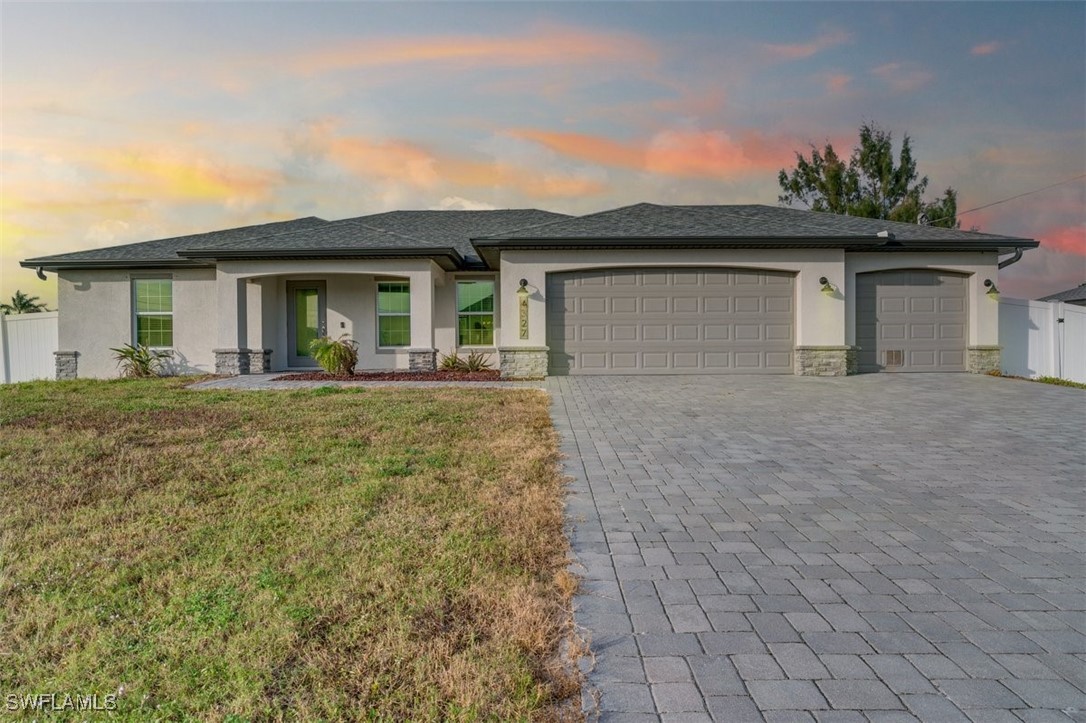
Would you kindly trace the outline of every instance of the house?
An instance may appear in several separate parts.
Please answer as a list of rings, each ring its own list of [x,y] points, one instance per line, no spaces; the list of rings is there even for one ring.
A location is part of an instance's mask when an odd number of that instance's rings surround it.
[[[1076,287],[1041,298],[1039,301],[1050,302],[1062,302],[1078,306],[1086,306],[1086,282]]]
[[[998,305],[992,292],[1000,266],[1015,262],[1034,240],[759,205],[671,206],[643,203],[578,217],[537,210],[451,211],[395,211],[329,222],[315,217],[24,260],[22,266],[58,273],[60,313],[57,377],[108,377],[117,374],[110,348],[131,342],[171,351],[176,371],[243,374],[311,367],[307,343],[318,335],[347,335],[359,342],[360,368],[433,369],[439,354],[477,350],[494,353],[505,377],[524,378],[553,374],[778,374],[831,375],[883,371],[998,371]]]

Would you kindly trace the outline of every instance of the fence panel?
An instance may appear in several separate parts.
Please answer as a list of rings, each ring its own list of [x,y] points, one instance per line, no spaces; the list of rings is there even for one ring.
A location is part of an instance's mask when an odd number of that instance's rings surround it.
[[[52,379],[55,375],[55,361],[53,353],[58,349],[58,311],[0,316],[0,382],[5,383],[28,381],[38,379]]]
[[[1027,377],[1052,376],[1086,383],[1086,308],[1059,302],[1045,302],[1006,298],[1001,298],[999,328],[1003,373]]]

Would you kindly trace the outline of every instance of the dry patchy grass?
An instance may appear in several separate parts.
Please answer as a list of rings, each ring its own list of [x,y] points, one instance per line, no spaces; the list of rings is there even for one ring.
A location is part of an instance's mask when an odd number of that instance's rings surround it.
[[[575,716],[578,680],[558,659],[559,644],[569,633],[568,601],[574,587],[564,573],[565,553],[556,444],[543,393],[523,390],[310,390],[269,394],[188,391],[176,380],[24,384],[0,388],[0,668],[0,693],[111,693],[124,686],[117,717],[124,719],[543,719]]]

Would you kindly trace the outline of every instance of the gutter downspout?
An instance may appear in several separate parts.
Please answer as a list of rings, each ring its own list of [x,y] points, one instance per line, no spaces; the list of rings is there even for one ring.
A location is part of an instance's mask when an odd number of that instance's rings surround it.
[[[1004,260],[998,262],[998,269],[1001,270],[1021,260],[1023,255],[1023,251],[1021,247],[1016,247],[1013,256]]]

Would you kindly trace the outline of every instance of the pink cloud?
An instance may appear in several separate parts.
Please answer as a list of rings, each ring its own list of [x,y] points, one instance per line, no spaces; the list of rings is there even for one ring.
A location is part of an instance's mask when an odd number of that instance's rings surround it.
[[[978,56],[985,56],[993,54],[1002,48],[1003,44],[998,41],[990,41],[973,46],[970,51],[971,55]]]
[[[870,72],[893,90],[902,93],[914,91],[928,83],[933,77],[931,73],[916,65],[891,62],[873,68]]]
[[[1060,226],[1051,228],[1039,235],[1038,239],[1043,247],[1055,251],[1086,256],[1086,224]]]
[[[761,46],[764,52],[770,57],[781,60],[794,60],[807,58],[827,49],[847,43],[851,40],[851,34],[842,30],[832,30],[824,33],[806,43],[782,44],[765,44]]]
[[[846,91],[852,79],[851,75],[837,73],[826,76],[825,83],[827,91],[831,93],[842,93]]]
[[[459,35],[418,36],[390,39],[363,38],[302,54],[287,63],[298,72],[309,74],[355,68],[369,68],[425,64],[461,67],[488,66],[520,67],[543,66],[569,66],[587,62],[610,61],[642,65],[654,65],[659,55],[654,46],[638,36],[613,32],[598,32],[566,27],[553,27],[517,36]]]
[[[723,130],[665,130],[644,141],[623,142],[595,135],[527,129],[511,132],[514,136],[539,143],[562,155],[601,165],[685,178],[709,178],[732,177],[751,171],[775,171],[789,162],[797,145],[793,140],[766,136],[757,132],[744,132],[735,137]]]

